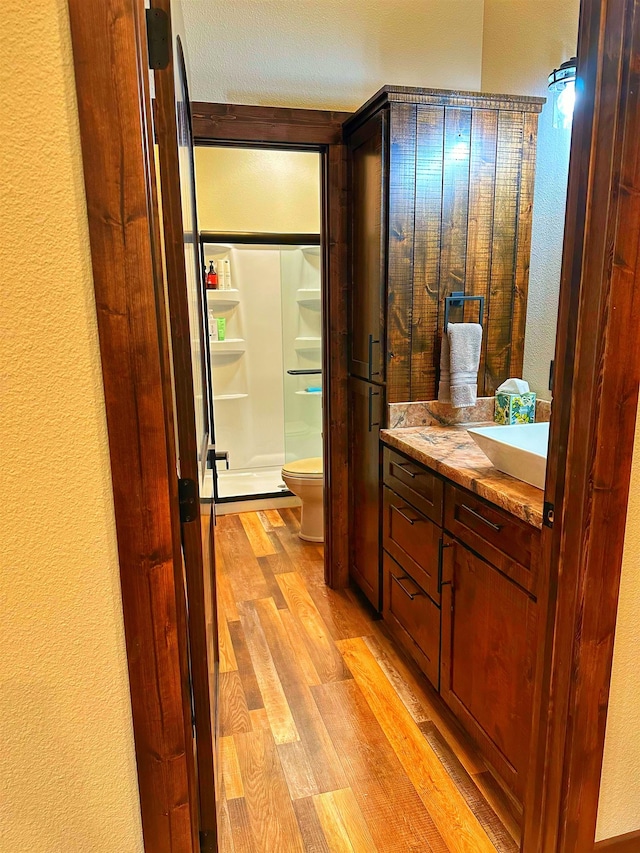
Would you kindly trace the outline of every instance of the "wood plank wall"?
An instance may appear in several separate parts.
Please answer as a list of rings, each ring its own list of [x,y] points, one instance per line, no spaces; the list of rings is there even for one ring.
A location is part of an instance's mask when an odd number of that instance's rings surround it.
[[[454,290],[485,297],[484,337],[479,375],[479,393],[489,395],[508,376],[521,376],[524,346],[538,115],[528,111],[401,103],[390,108],[388,304],[388,402],[436,398],[445,297]],[[477,322],[478,302],[451,311],[451,322]]]

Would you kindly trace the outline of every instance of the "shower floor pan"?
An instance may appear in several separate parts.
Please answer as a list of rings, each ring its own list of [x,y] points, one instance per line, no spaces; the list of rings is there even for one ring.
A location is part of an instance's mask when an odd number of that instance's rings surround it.
[[[243,497],[255,495],[270,494],[281,492],[285,495],[289,493],[282,479],[281,467],[271,467],[252,470],[236,471],[218,471],[218,497],[223,499],[228,498]]]

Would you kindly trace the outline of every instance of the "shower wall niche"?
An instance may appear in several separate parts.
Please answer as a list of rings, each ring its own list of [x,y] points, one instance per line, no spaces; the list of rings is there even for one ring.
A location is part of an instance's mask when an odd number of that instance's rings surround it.
[[[228,260],[231,277],[230,289],[207,290],[207,304],[210,333],[216,326],[219,318],[225,321],[224,340],[210,339],[218,500],[222,501],[253,496],[288,494],[281,477],[281,468],[285,462],[322,454],[321,293],[320,245],[293,243],[227,242],[220,240],[203,242],[203,255],[207,268],[212,260],[220,273]]]

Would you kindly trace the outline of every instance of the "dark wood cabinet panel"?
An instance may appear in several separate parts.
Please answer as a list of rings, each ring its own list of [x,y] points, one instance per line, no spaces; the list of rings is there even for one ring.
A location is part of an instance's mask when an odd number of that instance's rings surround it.
[[[415,580],[389,554],[383,553],[383,614],[385,621],[393,635],[416,661],[437,690],[439,683],[440,648],[440,610]]]
[[[465,291],[469,294],[485,298],[485,305],[489,305],[492,265],[492,242],[494,219],[498,121],[499,113],[494,110],[476,109],[472,116],[469,168],[469,195],[467,247],[466,282]],[[478,377],[479,392],[484,393],[485,386],[486,334],[482,346]],[[477,318],[477,303],[471,303],[463,315],[465,320],[474,322]],[[524,329],[515,338],[524,340]]]
[[[495,769],[521,801],[523,795],[530,737],[535,653],[537,607],[533,598],[494,567],[455,540],[445,537],[443,565],[442,609],[441,696],[476,741]]]
[[[454,291],[485,298],[484,337],[478,380],[479,394],[490,396],[507,377],[522,374],[538,117],[543,101],[539,99],[386,87],[345,123],[345,135],[350,153],[352,333],[352,374],[387,384],[388,403],[436,398],[440,349],[444,323],[444,299]],[[479,318],[477,301],[452,310],[451,322],[475,322]]]
[[[438,338],[437,334],[440,299],[439,295],[442,212],[443,208],[444,134],[445,109],[441,106],[420,105],[417,109],[416,126],[417,143],[416,156],[415,225],[413,271],[411,341],[411,400],[428,400],[436,386],[438,366]]]
[[[510,374],[511,351],[521,345],[512,338],[513,302],[514,298],[520,187],[522,178],[523,139],[524,133],[523,113],[515,112],[501,112],[498,117],[498,128],[493,233],[491,244],[491,283],[488,303],[486,307],[487,321],[486,327],[485,386],[493,390]]]
[[[389,177],[387,191],[389,199],[388,218],[388,247],[387,336],[387,381],[389,402],[411,400],[411,346],[412,302],[414,271],[413,258],[415,235],[416,143],[416,126],[417,108],[415,104],[402,103],[393,105],[390,110]]]
[[[386,278],[386,196],[385,192],[387,112],[382,110],[351,138],[349,146],[351,235],[350,276],[350,353],[349,368],[351,375],[379,383],[385,380],[385,300]]]
[[[381,451],[379,436],[381,420],[385,407],[384,388],[352,377],[349,382],[350,468],[351,473],[350,516],[350,576],[364,592],[376,610],[380,610],[380,497]]]
[[[440,302],[453,291],[464,290],[467,261],[467,235],[469,215],[470,170],[472,110],[464,108],[452,107],[445,110],[444,144],[443,151],[443,196],[441,230],[440,277],[439,285]]]

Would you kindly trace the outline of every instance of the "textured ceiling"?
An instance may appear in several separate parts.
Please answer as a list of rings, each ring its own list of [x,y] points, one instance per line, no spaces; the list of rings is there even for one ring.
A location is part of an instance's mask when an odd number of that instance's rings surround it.
[[[197,100],[354,110],[384,84],[476,89],[481,87],[483,0],[348,0],[235,0],[225,3],[208,0],[182,0],[190,62],[192,99]]]

